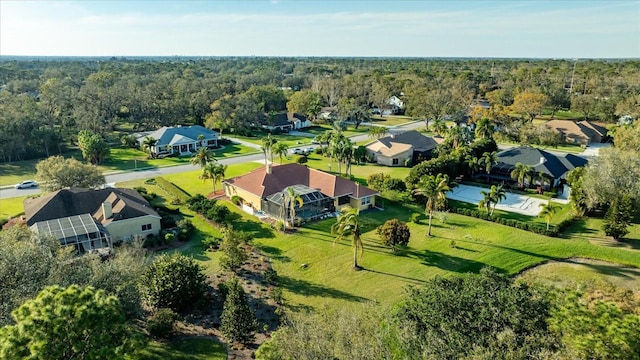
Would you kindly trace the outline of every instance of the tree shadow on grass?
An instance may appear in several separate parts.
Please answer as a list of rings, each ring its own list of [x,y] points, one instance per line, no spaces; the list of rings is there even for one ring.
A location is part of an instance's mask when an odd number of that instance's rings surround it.
[[[259,245],[258,247],[262,253],[263,253],[272,259],[280,262],[287,263],[291,261],[290,257],[283,255],[281,250],[275,247],[263,245]]]
[[[587,267],[592,269],[603,275],[615,276],[616,277],[628,279],[640,278],[640,269],[628,266],[618,265],[614,264],[610,265],[603,262],[601,263],[595,263],[587,260],[581,261],[578,259],[567,259],[558,261],[561,262],[575,264]]]
[[[415,285],[422,285],[426,283],[427,281],[423,279],[412,278],[410,277],[394,274],[384,272],[368,268],[363,268],[363,270],[366,271],[391,277],[401,279],[405,281],[409,282]]]
[[[366,301],[368,299],[341,291],[339,290],[327,287],[304,280],[300,279],[296,279],[286,276],[279,275],[278,284],[283,288],[293,293],[304,296],[326,297],[351,301],[356,302]]]
[[[432,266],[445,270],[459,273],[474,272],[479,272],[480,269],[486,266],[484,263],[434,251],[426,250],[421,251],[405,251],[405,256],[419,259],[423,265]]]
[[[275,238],[274,230],[264,225],[264,223],[247,219],[235,214],[238,217],[233,217],[229,219],[229,223],[233,226],[234,230],[244,231],[248,234],[250,238],[261,238],[266,239],[271,238]]]

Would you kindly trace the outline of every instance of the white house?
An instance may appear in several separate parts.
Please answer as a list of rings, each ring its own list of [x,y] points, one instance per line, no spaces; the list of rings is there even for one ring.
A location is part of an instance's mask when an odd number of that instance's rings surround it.
[[[156,155],[168,155],[172,154],[185,155],[189,155],[195,152],[202,147],[217,147],[219,138],[219,133],[199,125],[187,126],[164,127],[152,132],[140,133],[136,134],[138,143],[142,146],[145,138],[150,137],[157,141],[151,148],[151,152]]]

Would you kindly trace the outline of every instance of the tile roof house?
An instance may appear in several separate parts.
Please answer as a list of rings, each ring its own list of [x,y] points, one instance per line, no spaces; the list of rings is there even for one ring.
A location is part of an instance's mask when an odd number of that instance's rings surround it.
[[[200,147],[217,147],[219,138],[219,133],[199,125],[188,126],[164,127],[152,132],[137,133],[135,135],[139,144],[142,145],[146,137],[150,137],[156,140],[156,144],[152,147],[151,152],[156,155],[168,155],[172,154],[185,155],[189,155],[196,152]],[[202,136],[202,140],[198,139]]]
[[[571,154],[555,154],[529,146],[521,146],[499,152],[497,155],[498,161],[492,167],[490,175],[491,178],[498,181],[514,182],[510,175],[517,163],[530,166],[533,172],[543,174],[551,181],[551,186],[557,186],[567,173],[577,167],[585,166],[588,162],[585,158]]]
[[[418,158],[416,157],[428,158],[439,143],[436,139],[424,135],[414,130],[403,132],[403,133],[387,136],[377,140],[366,146],[368,155],[379,164],[389,166],[406,166],[407,161],[412,162]]]
[[[41,197],[25,200],[24,205],[27,224],[33,231],[51,235],[60,240],[62,245],[74,245],[79,253],[95,249],[110,248],[113,242],[131,241],[135,238],[158,234],[160,230],[160,216],[137,191],[129,189],[110,188],[95,190],[73,188],[59,190]]]
[[[284,113],[269,114],[265,115],[261,121],[261,126],[266,129],[271,130],[279,129],[286,132],[287,131],[299,129],[306,128],[311,126],[311,121],[307,119],[304,115],[299,114],[295,113],[288,112]]]
[[[297,217],[303,219],[313,219],[328,213],[332,213],[347,205],[364,211],[375,206],[375,196],[377,192],[350,180],[298,164],[285,164],[283,165],[271,165],[257,169],[247,174],[223,181],[225,193],[228,197],[237,196],[243,199],[243,209],[252,214],[261,211],[280,218],[280,208],[281,200],[288,187],[293,187],[297,195],[301,196],[304,202],[297,212]]]
[[[592,142],[596,142],[600,143],[606,141],[608,131],[605,127],[593,122],[585,121],[576,122],[568,120],[550,120],[541,125],[549,129],[555,130],[561,133],[564,141],[568,143],[577,143],[587,146]]]

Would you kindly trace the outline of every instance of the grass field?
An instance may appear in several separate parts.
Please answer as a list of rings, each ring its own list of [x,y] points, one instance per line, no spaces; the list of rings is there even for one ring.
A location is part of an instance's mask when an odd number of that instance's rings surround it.
[[[378,125],[391,126],[396,126],[416,121],[412,118],[407,116],[397,115],[383,115],[385,116],[374,115],[371,120]]]
[[[138,360],[223,360],[227,359],[227,353],[224,345],[212,339],[204,338],[191,338],[168,342],[164,342],[152,341],[147,345],[145,349],[139,351],[131,358]]]
[[[122,147],[118,146],[111,149],[109,158],[104,161],[98,168],[103,172],[109,172],[130,170],[154,167],[159,167],[185,164],[189,163],[190,157],[168,157],[160,159],[147,159],[147,154],[141,150]],[[0,186],[12,185],[27,179],[36,179],[36,163],[43,159],[37,159],[0,164]],[[211,150],[215,158],[222,158],[257,153],[257,150],[240,144],[230,144],[221,149]],[[72,151],[63,155],[66,157],[72,157],[82,161],[81,155],[79,151]]]

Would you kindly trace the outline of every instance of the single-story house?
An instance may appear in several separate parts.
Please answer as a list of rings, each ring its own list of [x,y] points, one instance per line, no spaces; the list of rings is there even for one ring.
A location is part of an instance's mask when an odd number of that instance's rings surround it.
[[[263,212],[278,218],[282,217],[282,202],[290,186],[294,191],[303,201],[303,205],[296,205],[296,218],[304,220],[316,219],[324,215],[338,211],[345,206],[366,210],[374,207],[377,192],[350,180],[298,164],[291,164],[277,165],[273,164],[257,169],[247,174],[222,181],[227,197],[239,196],[242,200],[244,211],[253,214],[259,212]]]
[[[436,139],[424,135],[414,130],[403,132],[404,133],[390,135],[377,140],[366,146],[368,156],[381,165],[392,166],[406,166],[407,162],[413,163],[419,158],[429,158],[432,152],[439,143]]]
[[[79,253],[96,249],[111,248],[113,243],[126,242],[151,235],[158,235],[160,231],[160,216],[138,192],[130,189],[109,188],[94,190],[73,188],[60,190],[37,198],[26,199],[24,203],[26,222],[32,231],[53,236],[60,240],[62,245],[74,245]]]
[[[189,155],[195,153],[199,148],[204,147],[210,148],[218,146],[219,133],[199,125],[187,126],[163,127],[155,131],[135,134],[140,147],[148,136],[156,140],[156,142],[151,148],[151,152],[156,155],[168,155],[172,154],[185,155]]]
[[[588,162],[585,158],[572,154],[555,154],[536,148],[529,146],[521,146],[499,152],[497,155],[497,163],[493,165],[489,176],[495,181],[510,183],[511,184],[516,182],[511,177],[511,173],[515,168],[517,163],[529,166],[534,174],[542,173],[550,182],[552,187],[558,186],[561,180],[565,178],[567,173],[577,167],[585,166]],[[482,176],[482,174],[477,175]]]
[[[303,115],[295,113],[288,112],[284,113],[269,114],[265,115],[261,121],[262,128],[272,131],[276,129],[287,132],[291,130],[303,129],[312,126],[311,121],[309,120]]]
[[[607,134],[608,130],[603,126],[590,121],[584,121],[576,122],[568,120],[550,120],[543,124],[544,127],[557,131],[561,133],[564,141],[568,143],[575,143],[587,146],[592,142],[601,143],[607,141]]]

